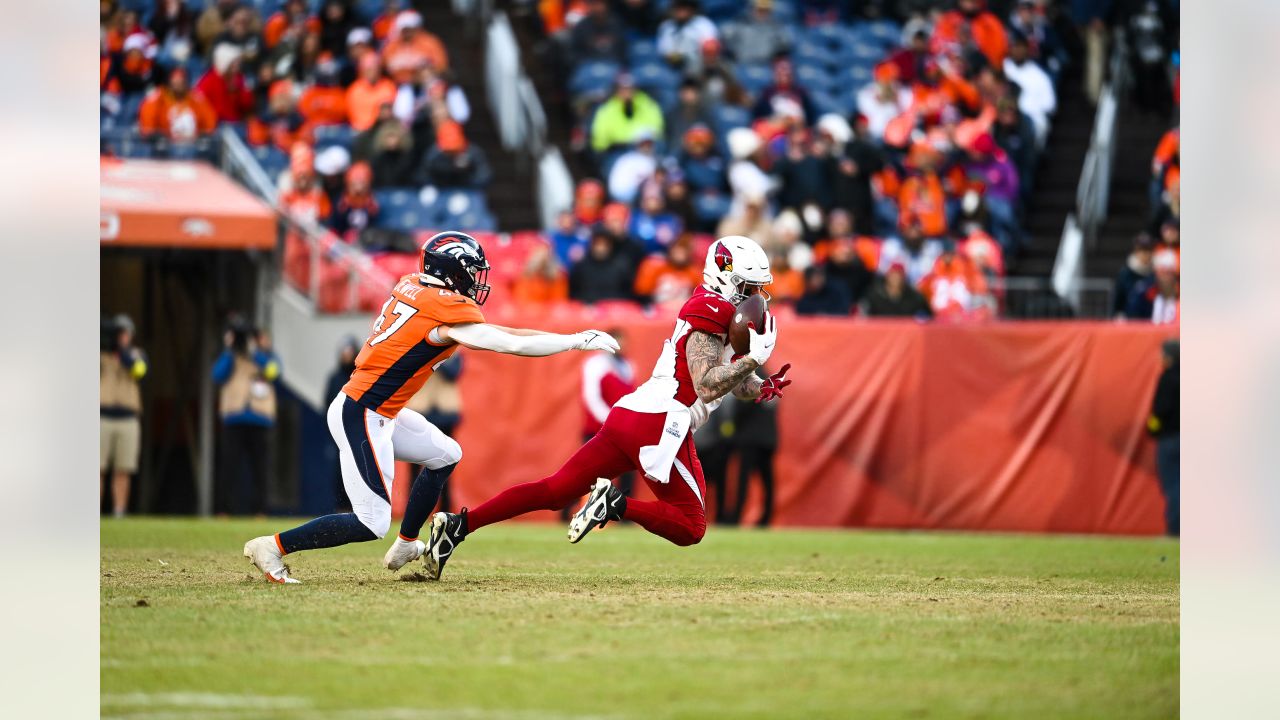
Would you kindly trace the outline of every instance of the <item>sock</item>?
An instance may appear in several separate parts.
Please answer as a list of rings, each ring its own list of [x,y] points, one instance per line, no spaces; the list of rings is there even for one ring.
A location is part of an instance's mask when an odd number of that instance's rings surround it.
[[[363,542],[377,539],[376,535],[358,519],[355,514],[346,513],[323,516],[296,528],[279,533],[276,537],[278,545],[284,553],[338,546],[356,542]]]
[[[513,486],[480,505],[470,510],[468,521],[470,531],[529,512],[542,509],[557,510],[564,506],[553,502],[554,498],[550,497],[545,479]]]
[[[407,541],[417,539],[424,524],[437,503],[444,485],[457,463],[433,470],[424,466],[410,489],[410,496],[401,523],[400,538]]]

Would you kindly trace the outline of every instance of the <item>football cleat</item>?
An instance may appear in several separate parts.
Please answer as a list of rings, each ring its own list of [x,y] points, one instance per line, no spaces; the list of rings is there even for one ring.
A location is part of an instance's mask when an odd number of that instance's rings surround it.
[[[301,582],[290,577],[289,572],[282,559],[283,555],[274,536],[261,536],[246,543],[243,550],[243,555],[250,560],[264,575],[268,581],[281,584],[296,584]]]
[[[395,571],[422,556],[426,549],[426,545],[419,539],[407,541],[398,536],[384,556],[384,565],[388,570]]]
[[[626,509],[626,497],[609,479],[599,478],[587,500],[570,521],[568,532],[568,538],[571,543],[576,543],[594,528],[602,527],[610,521],[621,521]]]
[[[431,579],[438,580],[445,565],[458,544],[464,540],[467,533],[466,511],[465,507],[460,514],[437,512],[432,520],[431,530],[424,558],[427,574]]]

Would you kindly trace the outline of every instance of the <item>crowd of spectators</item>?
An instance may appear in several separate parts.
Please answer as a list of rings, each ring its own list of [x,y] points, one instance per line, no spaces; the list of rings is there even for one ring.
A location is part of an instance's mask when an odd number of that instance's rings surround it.
[[[465,130],[471,111],[466,95],[454,80],[444,43],[424,25],[422,16],[395,0],[369,3],[347,0],[242,2],[237,0],[164,0],[125,2],[105,0],[101,3],[100,90],[104,153],[181,158],[208,157],[208,137],[224,125],[235,129],[278,183],[282,207],[288,212],[323,224],[352,242],[371,226],[413,231],[432,219],[484,229],[493,225],[481,192],[492,176],[484,153],[469,141]]]
[[[553,259],[564,265],[570,297],[587,303],[620,298],[659,303],[680,298],[698,281],[698,237],[741,233],[762,242],[775,268],[774,296],[806,313],[984,317],[995,311],[1004,264],[1026,245],[1022,222],[1056,106],[1056,81],[1068,59],[1057,29],[1058,10],[1050,0],[1002,2],[999,16],[982,0],[894,3],[752,0],[747,3],[688,0],[585,0],[539,3],[543,24],[559,45],[576,124],[573,143],[596,175],[579,183],[573,207],[563,213],[551,234]]]

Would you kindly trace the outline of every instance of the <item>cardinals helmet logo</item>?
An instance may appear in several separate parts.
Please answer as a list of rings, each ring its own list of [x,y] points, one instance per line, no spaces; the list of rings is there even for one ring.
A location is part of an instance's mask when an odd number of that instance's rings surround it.
[[[731,253],[727,247],[722,243],[717,243],[714,252],[714,258],[718,268],[722,271],[728,272],[733,270],[733,258]]]

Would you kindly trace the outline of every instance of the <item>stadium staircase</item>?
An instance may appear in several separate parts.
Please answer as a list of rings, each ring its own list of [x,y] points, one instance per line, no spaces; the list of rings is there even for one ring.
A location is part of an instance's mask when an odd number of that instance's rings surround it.
[[[1171,126],[1170,120],[1156,115],[1144,113],[1126,98],[1121,101],[1117,121],[1117,147],[1106,219],[1099,228],[1096,246],[1088,252],[1086,263],[1090,276],[1114,277],[1123,265],[1130,250],[1134,236],[1147,226],[1151,211],[1149,192],[1152,156],[1161,137]]]
[[[1066,217],[1075,210],[1081,168],[1089,147],[1095,112],[1084,95],[1078,73],[1068,73],[1060,82],[1058,110],[1053,119],[1053,128],[1046,145],[1036,177],[1033,197],[1023,225],[1030,245],[1013,266],[1010,274],[1033,277],[1047,277],[1052,272]]]
[[[445,45],[456,81],[464,91],[473,111],[465,129],[468,139],[482,149],[493,171],[493,181],[487,189],[487,195],[500,231],[524,230],[541,227],[541,222],[534,193],[533,167],[522,157],[504,149],[500,140],[485,84],[485,34],[479,25],[456,14],[449,3],[442,0],[419,0],[414,6],[423,16],[425,27],[437,35]]]

